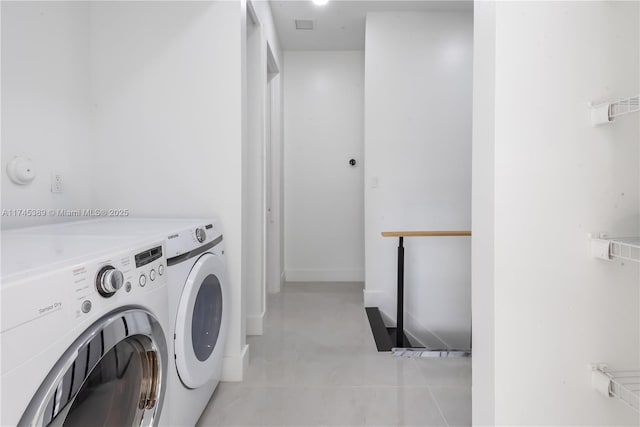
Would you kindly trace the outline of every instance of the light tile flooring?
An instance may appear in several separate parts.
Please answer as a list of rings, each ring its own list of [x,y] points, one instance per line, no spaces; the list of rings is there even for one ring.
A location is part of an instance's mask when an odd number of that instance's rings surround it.
[[[289,283],[280,294],[269,296],[264,336],[249,337],[250,365],[244,381],[240,383],[221,383],[200,420],[198,426],[319,426],[471,426],[471,359],[432,359],[398,358],[386,353],[377,353],[363,306],[362,283]]]

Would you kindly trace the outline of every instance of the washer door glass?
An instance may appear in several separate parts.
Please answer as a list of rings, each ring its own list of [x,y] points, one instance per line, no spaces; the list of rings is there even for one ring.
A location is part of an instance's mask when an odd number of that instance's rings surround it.
[[[116,312],[105,317],[90,327],[64,354],[47,377],[32,400],[18,425],[79,427],[92,426],[151,426],[157,423],[164,393],[164,378],[167,356],[164,334],[158,322],[148,313],[143,310],[134,309]]]
[[[219,278],[213,274],[209,274],[202,282],[195,301],[192,318],[192,343],[195,356],[200,361],[204,361],[208,359],[212,353],[216,345],[221,327],[223,306],[222,290]]]
[[[223,355],[228,315],[226,303],[227,289],[226,268],[221,258],[210,253],[204,253],[194,264],[188,276],[178,305],[175,334],[175,356],[176,368],[182,382],[186,387],[195,389],[214,379],[219,379],[220,371],[220,365]]]
[[[150,361],[142,344],[138,338],[131,338],[119,343],[104,356],[85,381],[74,400],[63,425],[71,427],[100,426],[132,426],[139,425],[142,417],[142,410],[145,406],[146,392],[142,387],[154,380],[149,376],[153,370],[149,365]]]

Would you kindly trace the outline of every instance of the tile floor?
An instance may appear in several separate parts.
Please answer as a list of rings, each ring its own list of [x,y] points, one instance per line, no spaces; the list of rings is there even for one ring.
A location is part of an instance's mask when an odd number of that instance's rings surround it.
[[[264,335],[249,338],[250,364],[245,380],[240,383],[221,383],[200,420],[198,426],[463,426],[471,425],[471,359],[432,359],[396,358],[387,353],[377,353],[363,306],[362,283],[292,283],[285,285],[281,294],[269,296]]]

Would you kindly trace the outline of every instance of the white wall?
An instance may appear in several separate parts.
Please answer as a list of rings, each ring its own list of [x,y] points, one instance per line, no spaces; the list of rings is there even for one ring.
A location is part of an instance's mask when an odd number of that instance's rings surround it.
[[[363,93],[364,68],[362,51],[331,52],[327,51],[298,52],[286,51],[285,56],[284,105],[285,113],[284,150],[285,248],[285,272],[287,281],[363,281],[364,254],[363,249]],[[355,168],[348,165],[349,158],[357,158],[358,164]]]
[[[277,69],[281,61],[281,54],[269,3],[265,1],[253,1],[247,3],[246,38],[246,62],[242,73],[246,73],[246,95],[246,125],[243,140],[243,259],[246,267],[243,271],[243,286],[246,290],[247,306],[247,335],[260,335],[263,331],[263,322],[266,311],[267,269],[279,270],[279,257],[271,257],[280,253],[282,242],[279,224],[274,221],[281,216],[279,198],[279,181],[281,177],[281,162],[268,168],[266,163],[267,144],[271,145],[270,150],[277,155],[281,152],[281,108],[280,77],[275,78],[272,86],[267,86],[267,52],[270,48]],[[275,201],[271,209],[273,222],[267,221],[266,213],[267,190]],[[272,172],[273,187],[267,189],[267,171]],[[272,276],[270,288],[279,289],[279,276],[274,283]],[[266,102],[275,101],[275,108],[267,107]],[[266,135],[267,130],[272,128],[276,131],[274,135]],[[267,90],[277,90],[267,97]],[[273,112],[268,118],[267,115],[269,109]],[[266,123],[274,119],[276,123]],[[270,262],[268,268],[265,262]]]
[[[283,144],[283,90],[284,60],[269,1],[265,0],[252,0],[255,12],[262,27],[262,35],[271,50],[279,73],[271,78],[270,85],[267,89],[271,95],[270,117],[264,117],[270,121],[269,126],[265,123],[265,132],[269,127],[271,148],[271,218],[266,224],[267,251],[266,284],[267,291],[273,293],[279,292],[284,273],[284,218]]]
[[[587,102],[634,95],[640,91],[640,5],[636,2],[497,2],[495,18],[495,46],[480,45],[475,55],[490,61],[495,47],[495,93],[476,92],[478,104],[495,99],[495,140],[491,142],[491,132],[476,132],[473,144],[480,149],[493,146],[494,158],[480,157],[473,162],[482,177],[474,191],[494,192],[495,201],[474,201],[474,218],[494,216],[495,236],[484,234],[477,246],[494,250],[494,310],[474,304],[474,334],[482,327],[485,336],[495,333],[495,400],[493,409],[497,425],[638,425],[638,413],[611,399],[604,398],[590,387],[589,362],[607,362],[612,368],[637,367],[640,356],[640,273],[638,264],[600,261],[590,256],[589,232],[606,231],[613,235],[638,235],[640,228],[639,114],[626,117],[611,125],[593,129],[590,124]],[[474,403],[490,404],[487,398],[475,400],[488,384],[474,383]],[[474,359],[473,371],[487,369],[488,358]],[[491,17],[478,17],[477,26],[491,25]],[[496,327],[491,331],[493,314]]]
[[[264,200],[263,189],[264,185],[265,137],[264,133],[265,113],[265,92],[267,79],[266,44],[260,22],[254,22],[249,12],[247,18],[247,101],[247,136],[243,150],[243,177],[242,181],[243,205],[243,258],[247,263],[247,268],[243,272],[243,279],[247,292],[247,335],[262,335],[265,309],[264,262]]]
[[[89,7],[87,2],[10,2],[2,1],[2,125],[2,204],[4,209],[76,209],[91,208],[90,177],[92,170],[91,159],[89,81]],[[32,158],[38,175],[30,185],[22,186],[11,183],[6,174],[6,165],[13,157],[19,155]],[[48,214],[42,217],[2,217],[2,228],[41,224],[66,219]],[[64,193],[51,194],[51,171],[62,173]]]
[[[224,224],[232,289],[233,313],[225,367],[225,379],[240,379],[247,356],[245,341],[245,300],[265,288],[247,290],[243,281],[255,267],[249,258],[242,258],[243,233],[241,216],[251,207],[242,201],[242,170],[251,166],[241,158],[247,135],[245,0],[214,2],[109,2],[3,3],[2,87],[3,91],[3,173],[8,160],[19,153],[31,157],[41,173],[32,185],[20,188],[2,179],[2,203],[4,208],[62,208],[117,207],[129,209],[132,216],[165,216],[188,217],[219,214]],[[260,43],[269,43],[279,65],[283,61],[268,1],[259,0],[253,3],[263,29]],[[50,194],[49,172],[53,170],[63,173],[65,194]],[[3,219],[3,228],[61,219],[52,217]],[[281,83],[277,77],[274,121],[281,122]],[[274,126],[276,146],[281,147],[281,125]]]
[[[189,217],[219,214],[224,225],[226,248],[232,291],[232,317],[226,349],[224,379],[241,379],[246,354],[242,280],[242,228],[241,172],[242,168],[241,121],[242,91],[241,2],[92,2],[91,14],[92,48],[92,101],[94,105],[94,142],[96,146],[94,168],[94,204],[99,207],[128,208],[134,216]]]
[[[387,315],[395,320],[397,239],[381,238],[381,231],[420,230],[469,230],[471,225],[471,114],[472,92],[472,15],[468,13],[371,13],[367,15],[365,82],[365,227],[366,275],[365,306],[378,306]],[[470,306],[470,238],[405,238],[405,328],[423,343],[432,347],[468,348],[471,319]]]
[[[486,1],[474,3],[474,41],[473,103],[472,192],[472,288],[473,354],[472,385],[473,383],[472,414],[473,424],[479,426],[490,426],[495,424],[494,401],[495,396],[494,335],[494,232],[495,226],[494,203],[495,179],[494,175],[495,81],[495,3]]]

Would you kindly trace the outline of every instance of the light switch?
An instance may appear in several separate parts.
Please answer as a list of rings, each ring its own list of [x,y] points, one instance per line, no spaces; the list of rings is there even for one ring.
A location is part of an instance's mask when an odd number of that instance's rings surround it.
[[[371,179],[371,188],[378,188],[379,186],[379,177],[377,176],[373,176]]]

